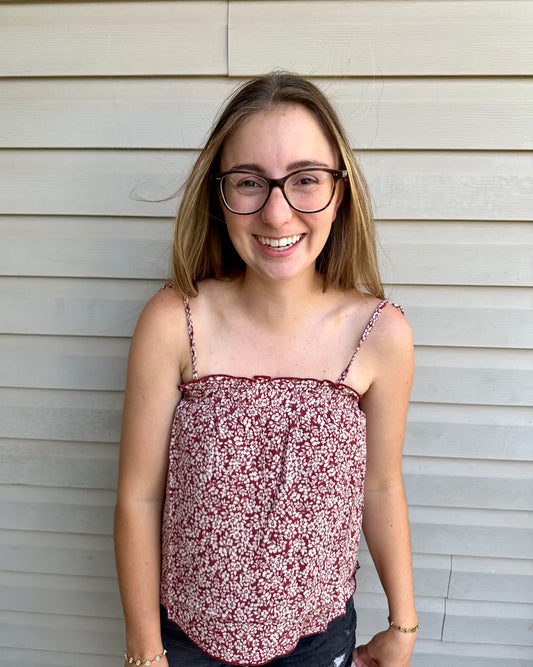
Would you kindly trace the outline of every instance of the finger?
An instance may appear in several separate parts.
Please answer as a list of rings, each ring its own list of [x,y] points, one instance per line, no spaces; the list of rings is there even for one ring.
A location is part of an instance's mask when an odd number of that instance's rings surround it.
[[[355,667],[378,667],[378,663],[370,656],[368,652],[367,645],[361,645],[355,649],[352,655],[353,660]]]

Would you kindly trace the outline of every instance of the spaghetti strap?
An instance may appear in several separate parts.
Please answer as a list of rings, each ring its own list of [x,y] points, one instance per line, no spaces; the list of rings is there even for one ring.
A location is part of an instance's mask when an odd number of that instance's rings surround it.
[[[192,366],[193,381],[198,379],[197,357],[196,354],[193,324],[188,297],[183,297],[183,301],[186,318],[188,333]],[[166,282],[163,286],[159,288],[158,293],[166,289],[174,287],[172,282]]]
[[[192,317],[188,298],[184,297],[183,301],[187,324],[191,357],[192,367],[192,374],[193,380],[197,380],[198,378],[197,358],[196,355],[194,333]]]
[[[372,330],[380,314],[387,304],[389,304],[397,308],[400,312],[404,313],[403,308],[397,304],[390,302],[387,300],[383,300],[375,309],[363,332],[358,344],[347,366],[342,373],[337,381],[339,383],[343,382],[347,376],[358,352],[362,344],[366,339]]]

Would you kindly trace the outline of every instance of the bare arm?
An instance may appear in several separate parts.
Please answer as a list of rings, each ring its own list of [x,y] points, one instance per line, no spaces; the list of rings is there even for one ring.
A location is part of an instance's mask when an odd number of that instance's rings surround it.
[[[411,553],[406,498],[403,485],[401,463],[406,417],[413,376],[413,348],[410,327],[402,315],[388,307],[372,345],[375,371],[372,383],[362,402],[367,419],[367,473],[365,483],[365,505],[363,519],[363,530],[376,568],[387,597],[390,617],[395,623],[404,627],[413,627],[418,623],[414,602]],[[375,636],[368,645],[359,648],[356,664],[385,667],[409,667],[416,634],[403,634],[393,627]]]
[[[179,302],[170,289],[153,297],[141,314],[131,343],[121,436],[118,493],[115,514],[115,549],[118,575],[126,624],[126,640],[128,655],[146,659],[152,658],[162,650],[159,610],[161,516],[164,498],[168,458],[168,446],[173,413],[180,396],[177,385],[180,381],[180,340],[183,341],[183,321],[180,317]]]

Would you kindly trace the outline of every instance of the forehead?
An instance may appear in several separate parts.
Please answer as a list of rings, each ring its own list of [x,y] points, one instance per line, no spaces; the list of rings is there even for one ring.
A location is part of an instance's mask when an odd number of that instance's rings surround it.
[[[310,110],[301,105],[280,105],[267,110],[253,113],[227,138],[223,146],[221,156],[221,166],[224,170],[233,168],[237,164],[265,164],[265,166],[284,168],[283,162],[308,161],[320,161],[335,167],[337,152],[318,121]]]

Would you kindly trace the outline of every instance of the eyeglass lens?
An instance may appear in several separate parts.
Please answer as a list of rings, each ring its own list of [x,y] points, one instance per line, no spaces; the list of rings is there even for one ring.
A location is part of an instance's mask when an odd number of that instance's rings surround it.
[[[335,177],[328,171],[314,170],[295,172],[286,181],[284,185],[284,194],[290,205],[302,212],[316,212],[325,208],[330,203],[335,187]],[[248,214],[260,210],[267,200],[270,190],[268,181],[259,175],[240,172],[233,172],[221,178],[221,188],[227,206],[235,213]]]

